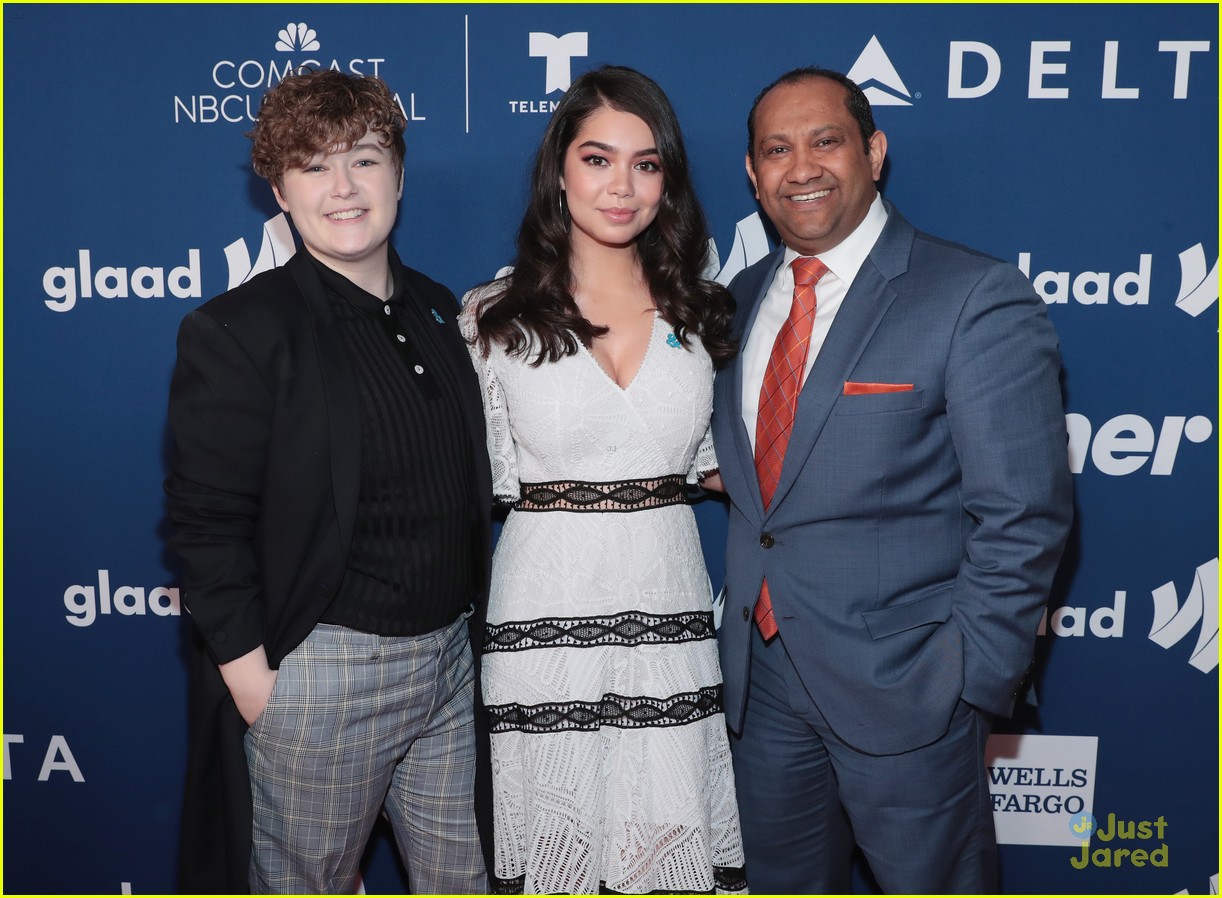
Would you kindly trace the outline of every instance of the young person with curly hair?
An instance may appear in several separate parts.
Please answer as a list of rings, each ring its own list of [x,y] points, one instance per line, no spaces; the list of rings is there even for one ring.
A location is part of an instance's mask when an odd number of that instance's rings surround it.
[[[358,865],[379,812],[389,817],[414,893],[483,893],[487,883],[475,809],[477,738],[472,709],[478,674],[468,629],[478,633],[487,583],[490,481],[478,387],[456,324],[457,303],[449,290],[404,265],[388,242],[403,188],[404,118],[386,86],[378,80],[321,70],[289,77],[266,94],[254,132],[253,162],[300,235],[303,248],[287,262],[190,312],[181,326],[168,414],[177,448],[166,486],[175,533],[170,543],[183,561],[184,600],[194,624],[191,651],[191,729],[179,883],[184,892],[351,893],[358,885]]]

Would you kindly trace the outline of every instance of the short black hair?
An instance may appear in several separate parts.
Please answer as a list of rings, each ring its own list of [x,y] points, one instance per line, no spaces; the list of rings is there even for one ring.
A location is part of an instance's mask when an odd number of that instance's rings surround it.
[[[844,74],[833,70],[810,66],[790,70],[785,73],[764,88],[756,97],[749,112],[747,125],[748,135],[747,155],[752,158],[754,151],[755,119],[757,108],[765,96],[775,88],[782,85],[795,84],[818,78],[823,78],[839,84],[847,90],[846,107],[858,125],[862,135],[865,151],[869,152],[869,142],[876,129],[869,101],[859,86]]]

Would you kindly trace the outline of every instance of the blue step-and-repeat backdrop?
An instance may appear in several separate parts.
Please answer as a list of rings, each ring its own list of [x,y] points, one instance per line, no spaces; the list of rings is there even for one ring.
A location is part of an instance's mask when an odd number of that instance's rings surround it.
[[[1218,8],[1214,5],[476,4],[76,5],[8,3],[4,16],[4,891],[147,894],[173,890],[185,742],[184,627],[161,490],[170,449],[164,414],[177,325],[187,310],[292,254],[294,240],[267,187],[249,171],[247,132],[263,92],[298,65],[323,66],[385,78],[408,116],[406,190],[393,242],[405,260],[460,293],[508,263],[524,201],[529,161],[551,110],[576,74],[605,62],[639,67],[666,88],[682,120],[711,231],[710,272],[725,280],[774,246],[744,175],[745,113],[759,88],[786,69],[812,63],[847,71],[867,89],[890,146],[883,191],[914,225],[1018,264],[1045,298],[1063,345],[1069,462],[1075,474],[1077,524],[1039,640],[1035,706],[1002,723],[989,751],[1005,891],[1044,893],[1207,893],[1218,888]],[[368,892],[402,892],[404,882],[386,835],[378,835],[365,867]],[[707,500],[697,510],[714,583],[723,575],[724,506]],[[1102,828],[1084,843],[1087,814]]]

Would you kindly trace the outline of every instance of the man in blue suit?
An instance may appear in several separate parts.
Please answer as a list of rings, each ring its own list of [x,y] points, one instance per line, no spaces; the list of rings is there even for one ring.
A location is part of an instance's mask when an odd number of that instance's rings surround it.
[[[1010,715],[1029,666],[1038,622],[1070,527],[1072,508],[1057,340],[1039,297],[1017,268],[917,231],[875,190],[888,146],[859,87],[837,72],[805,68],[784,75],[759,95],[749,117],[748,177],[785,245],[733,280],[743,352],[717,377],[714,433],[723,483],[731,499],[721,657],[751,889],[765,894],[848,891],[852,844],[859,846],[886,892],[989,892],[997,889],[996,846],[983,753],[993,717]]]

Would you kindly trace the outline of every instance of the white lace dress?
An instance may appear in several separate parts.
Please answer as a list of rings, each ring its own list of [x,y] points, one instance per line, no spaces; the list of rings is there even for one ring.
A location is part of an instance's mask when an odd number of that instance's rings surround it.
[[[742,851],[731,762],[720,696],[721,686],[709,587],[694,516],[686,504],[667,504],[685,482],[716,466],[708,430],[712,401],[712,363],[697,339],[684,349],[661,318],[655,318],[648,352],[629,387],[617,386],[588,351],[535,367],[495,346],[487,358],[471,347],[483,390],[495,492],[506,503],[529,497],[510,513],[495,551],[483,662],[483,698],[491,714],[496,870],[490,871],[493,891],[539,893],[744,891]],[[475,335],[470,296],[461,320],[468,341]],[[582,510],[556,510],[556,505],[582,505]]]

